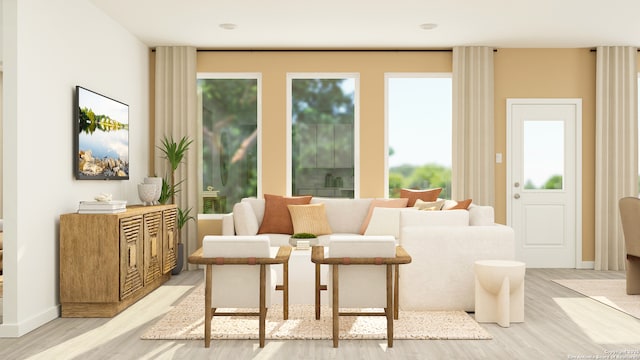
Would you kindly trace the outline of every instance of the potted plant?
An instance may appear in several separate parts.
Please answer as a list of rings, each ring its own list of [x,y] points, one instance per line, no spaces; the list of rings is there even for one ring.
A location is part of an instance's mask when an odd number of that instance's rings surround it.
[[[164,136],[162,140],[162,146],[157,147],[164,153],[163,158],[169,161],[170,169],[169,179],[163,178],[163,183],[161,196],[159,201],[165,205],[170,198],[172,204],[175,204],[175,196],[179,191],[179,186],[182,182],[182,180],[177,183],[176,184],[175,173],[178,167],[181,163],[193,140],[190,139],[186,136],[182,137],[178,143],[171,137]]]
[[[181,208],[177,208],[177,217],[176,221],[177,229],[177,239],[178,247],[177,252],[176,267],[172,271],[172,275],[178,275],[181,271],[183,267],[184,247],[181,241],[182,228],[191,220],[195,221],[194,217],[190,215],[191,207],[185,211]]]
[[[163,177],[160,199],[158,201],[162,204],[170,203],[175,205],[175,199],[176,195],[180,190],[180,185],[183,180],[176,182],[175,173],[178,167],[182,162],[190,146],[193,141],[186,136],[184,136],[177,142],[171,137],[164,136],[161,143],[158,147],[163,153],[163,158],[169,162],[170,167],[168,176]],[[176,239],[177,243],[176,266],[172,272],[173,276],[179,274],[182,270],[184,259],[184,245],[181,240],[182,227],[190,220],[194,220],[193,216],[189,215],[191,208],[185,211],[178,207],[177,220],[177,232]]]
[[[291,236],[290,240],[290,244],[295,247],[297,247],[297,244],[299,240],[308,241],[309,245],[312,246],[317,245],[317,236],[314,234],[301,232],[303,233],[296,233]]]

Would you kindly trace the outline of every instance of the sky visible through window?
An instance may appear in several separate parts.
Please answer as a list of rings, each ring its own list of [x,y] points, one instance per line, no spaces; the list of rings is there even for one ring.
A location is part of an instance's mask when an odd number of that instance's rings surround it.
[[[388,102],[389,110],[388,127],[389,131],[388,144],[394,153],[389,158],[389,167],[404,165],[408,164],[418,166],[428,164],[437,164],[451,168],[452,136],[452,82],[451,77],[389,77],[388,82]]]

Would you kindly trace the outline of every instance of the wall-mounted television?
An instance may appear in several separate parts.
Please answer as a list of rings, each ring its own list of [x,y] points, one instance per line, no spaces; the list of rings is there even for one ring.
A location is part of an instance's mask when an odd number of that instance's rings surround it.
[[[127,104],[76,85],[75,98],[74,125],[74,175],[77,180],[125,180],[129,178],[129,108]]]

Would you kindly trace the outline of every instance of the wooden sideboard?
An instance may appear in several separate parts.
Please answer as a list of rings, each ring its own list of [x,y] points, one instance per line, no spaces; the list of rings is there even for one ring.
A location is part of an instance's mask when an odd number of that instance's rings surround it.
[[[130,206],[125,212],[114,214],[82,214],[74,213],[60,215],[60,298],[62,310],[62,317],[112,317],[151,292],[171,277],[171,271],[176,265],[177,246],[176,241],[176,225],[177,209],[175,205],[158,205],[154,206]]]

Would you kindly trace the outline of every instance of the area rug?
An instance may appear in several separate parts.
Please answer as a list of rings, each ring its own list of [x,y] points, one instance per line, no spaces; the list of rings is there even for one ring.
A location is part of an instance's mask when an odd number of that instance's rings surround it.
[[[398,320],[394,320],[394,339],[492,339],[491,335],[464,311],[429,311],[425,312],[409,311],[400,311]],[[268,312],[266,323],[266,339],[332,339],[332,324],[330,308],[323,306],[321,310],[321,320],[315,320],[314,305],[290,305],[288,320],[282,320],[282,305],[274,305]],[[156,323],[144,332],[141,339],[204,339],[204,284],[197,287]],[[381,316],[352,316],[340,318],[340,339],[386,339],[386,319]],[[212,318],[212,339],[258,339],[258,317],[222,316]]]
[[[640,319],[640,295],[626,295],[626,279],[562,279],[560,280],[551,280],[554,282],[595,300]]]

